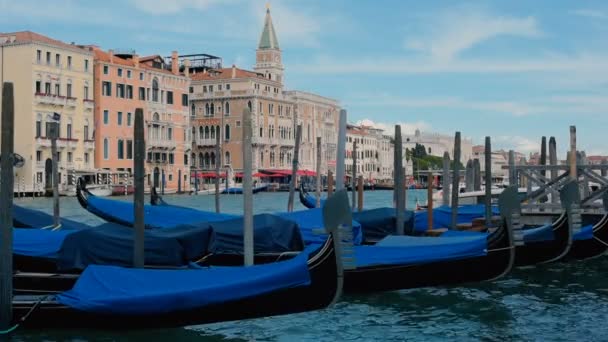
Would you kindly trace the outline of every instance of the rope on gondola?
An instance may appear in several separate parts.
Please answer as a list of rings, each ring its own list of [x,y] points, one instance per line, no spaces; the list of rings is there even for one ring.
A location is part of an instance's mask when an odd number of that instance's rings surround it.
[[[53,297],[53,295],[47,295],[38,300],[30,309],[26,314],[19,319],[18,323],[17,323],[8,329],[4,330],[0,330],[0,335],[6,335],[11,333],[18,329],[21,324],[25,322],[28,317],[34,312],[42,302],[49,298]]]

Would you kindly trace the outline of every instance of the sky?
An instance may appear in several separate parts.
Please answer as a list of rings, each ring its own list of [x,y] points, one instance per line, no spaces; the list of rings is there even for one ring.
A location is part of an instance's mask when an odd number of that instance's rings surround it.
[[[589,155],[608,153],[608,78],[608,1],[518,0],[504,1],[334,0],[272,0],[269,5],[283,54],[286,88],[307,91],[337,99],[348,112],[349,122],[372,124],[392,132],[395,124],[401,124],[404,131],[410,133],[416,129],[453,135],[456,130],[481,145],[486,135],[492,138],[493,148],[514,149],[526,153],[539,151],[541,136],[556,136],[559,156],[565,155],[570,125],[577,125],[577,145]],[[266,8],[266,0],[132,0],[74,1],[0,0],[0,32],[31,30],[63,41],[98,45],[105,49],[135,49],[139,55],[158,54],[166,56],[175,49],[181,54],[206,53],[222,57],[224,66],[236,65],[246,69],[252,68]]]

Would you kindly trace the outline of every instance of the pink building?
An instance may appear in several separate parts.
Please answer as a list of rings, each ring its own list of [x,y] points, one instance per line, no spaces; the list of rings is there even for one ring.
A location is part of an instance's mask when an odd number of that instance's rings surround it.
[[[146,131],[146,145],[147,155],[145,167],[148,185],[154,185],[160,188],[164,185],[165,191],[188,190],[188,154],[191,148],[191,143],[189,138],[188,91],[190,83],[189,78],[179,73],[176,61],[172,62],[173,68],[169,68],[162,57],[158,55],[140,58],[133,52],[105,52],[96,47],[92,47],[95,54],[94,72],[95,86],[95,128],[94,137],[96,146],[95,163],[96,168],[105,169],[113,172],[124,171],[131,173],[133,169],[133,131],[135,108],[143,108]],[[177,53],[174,52],[172,58],[177,59]]]

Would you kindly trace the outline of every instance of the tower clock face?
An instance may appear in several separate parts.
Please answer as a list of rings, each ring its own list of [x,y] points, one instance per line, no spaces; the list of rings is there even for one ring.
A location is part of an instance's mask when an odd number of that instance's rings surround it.
[[[275,55],[274,60],[275,62],[279,62],[279,56],[277,55]]]

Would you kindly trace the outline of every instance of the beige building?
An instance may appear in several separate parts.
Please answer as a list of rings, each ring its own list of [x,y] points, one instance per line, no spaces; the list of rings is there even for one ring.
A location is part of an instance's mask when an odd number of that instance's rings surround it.
[[[252,71],[240,69],[235,66],[205,71],[193,75],[190,94],[190,108],[193,142],[193,147],[191,155],[192,167],[199,170],[214,170],[217,162],[221,164],[222,168],[237,171],[242,170],[242,136],[243,110],[248,107],[251,111],[253,134],[253,170],[290,170],[294,152],[296,124],[302,124],[302,142],[300,152],[300,169],[314,170],[316,157],[316,137],[322,137],[323,147],[324,173],[327,165],[335,169],[335,159],[339,106],[337,101],[314,94],[298,91],[284,91],[284,67],[282,63],[282,56],[269,11],[267,10],[264,26],[256,52],[256,63]],[[216,136],[220,134],[220,156],[215,155]]]
[[[93,169],[94,143],[86,137],[86,132],[93,129],[93,53],[77,46],[52,39],[33,32],[24,31],[12,33],[0,33],[0,82],[13,82],[15,91],[15,151],[25,159],[25,166],[15,169],[15,191],[41,191],[50,180],[51,141],[49,137],[49,123],[53,122],[53,113],[60,113],[60,133],[58,141],[60,182],[67,182],[67,170],[88,170]]]
[[[390,136],[384,135],[384,130],[366,126],[359,126],[347,124],[346,145],[346,160],[345,160],[347,176],[350,180],[354,170],[354,144],[357,143],[357,152],[356,150],[357,161],[356,176],[362,176],[366,182],[372,182],[379,183],[392,181],[393,177],[394,144],[393,144]]]

